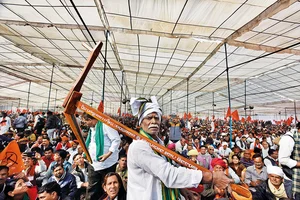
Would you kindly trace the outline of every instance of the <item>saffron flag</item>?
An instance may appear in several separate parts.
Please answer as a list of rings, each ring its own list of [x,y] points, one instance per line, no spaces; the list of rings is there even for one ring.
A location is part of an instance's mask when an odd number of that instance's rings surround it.
[[[245,123],[245,119],[246,118],[242,117],[241,122],[244,123]]]
[[[252,118],[251,120],[251,116],[248,116],[246,120],[246,121],[251,122]]]
[[[237,110],[236,109],[233,113],[232,111],[232,119],[236,121],[239,121],[239,115]]]
[[[104,104],[102,100],[101,100],[97,109],[98,111],[103,113],[104,111]]]
[[[225,117],[226,120],[226,118],[231,116],[231,111],[229,106]]]
[[[0,165],[5,165],[9,167],[9,175],[12,175],[21,172],[25,167],[22,158],[20,150],[18,145],[16,141],[14,140],[13,139],[7,146],[0,154]]]
[[[188,119],[191,119],[192,117],[191,113],[188,113]]]
[[[187,115],[188,114],[184,113],[183,118],[184,120],[187,119]]]
[[[119,116],[121,112],[121,110],[119,106],[117,113]]]

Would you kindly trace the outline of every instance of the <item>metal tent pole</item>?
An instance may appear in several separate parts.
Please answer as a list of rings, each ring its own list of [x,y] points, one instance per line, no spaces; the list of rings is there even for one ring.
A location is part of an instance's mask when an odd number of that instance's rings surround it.
[[[109,32],[107,29],[105,36],[106,37],[105,48],[104,62],[104,66],[103,79],[103,85],[102,94],[102,98],[103,108],[104,106],[104,101],[105,85],[106,72],[107,58],[107,48],[108,38]]]
[[[47,110],[49,110],[50,99],[51,95],[51,91],[53,79],[54,67],[54,63],[52,66],[51,78],[50,83],[49,94],[48,99]]]
[[[246,115],[247,106],[246,101],[246,79],[245,82],[245,104],[244,108],[245,112],[245,120],[247,116]]]
[[[172,90],[170,90],[170,114],[172,114]]]
[[[294,105],[295,119],[295,126],[297,122],[297,118],[296,107],[296,101],[294,99]]]
[[[230,90],[229,75],[228,59],[227,52],[227,47],[226,43],[224,43],[225,53],[226,68],[227,78],[228,95],[229,107],[231,113],[231,104]],[[230,127],[230,143],[229,147],[231,148],[232,140],[232,117],[230,113],[229,119]]]
[[[55,97],[54,106],[54,113],[56,111],[56,107],[57,95],[57,90],[59,89],[56,89]]]
[[[120,105],[120,109],[119,118],[121,116],[122,110],[122,106],[123,92],[123,88],[124,74],[124,70],[122,70],[121,86],[121,94]]]
[[[26,109],[29,110],[29,101],[30,95],[31,85],[31,81],[29,81],[29,86],[28,93],[27,102]]]

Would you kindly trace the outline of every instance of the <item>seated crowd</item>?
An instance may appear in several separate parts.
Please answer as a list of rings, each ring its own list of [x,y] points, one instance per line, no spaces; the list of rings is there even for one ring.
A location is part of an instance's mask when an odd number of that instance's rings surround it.
[[[227,120],[194,119],[185,121],[174,115],[163,118],[160,137],[164,142],[166,147],[211,171],[222,171],[231,179],[233,183],[242,185],[251,191],[253,199],[292,199],[292,180],[286,176],[278,162],[279,137],[291,130],[286,124],[276,125],[259,121],[241,123],[234,121],[231,135]],[[24,113],[8,116],[3,112],[1,120],[11,121],[11,125],[1,125],[0,152],[13,140],[17,141],[20,148],[25,169],[17,174],[9,175],[9,166],[0,165],[0,199],[69,199],[82,200],[87,198],[89,186],[88,174],[90,165],[87,160],[79,143],[74,136],[68,124],[64,121],[64,117],[49,111],[46,117],[45,113]],[[117,196],[118,200],[126,199],[126,193],[128,176],[127,167],[127,150],[132,140],[120,134],[121,140],[119,151],[119,159],[116,167],[116,171],[107,173],[103,179],[102,188],[105,193],[99,199],[113,199]],[[206,184],[191,191],[195,194],[195,199],[209,199],[228,198],[232,195],[230,189],[216,193],[212,185]],[[138,130],[136,119],[130,116],[116,117],[120,122],[133,129]],[[88,129],[80,115],[76,113],[76,119],[82,130],[83,138],[87,137]]]

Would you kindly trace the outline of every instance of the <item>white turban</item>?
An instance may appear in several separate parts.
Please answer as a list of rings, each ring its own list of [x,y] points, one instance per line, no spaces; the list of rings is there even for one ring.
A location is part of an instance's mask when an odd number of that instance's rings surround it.
[[[228,145],[228,143],[226,142],[222,142],[222,146],[226,145],[227,147]]]
[[[281,177],[284,177],[284,173],[282,169],[280,167],[276,166],[268,166],[267,169],[267,173],[269,174],[273,174],[277,175]]]
[[[162,113],[161,109],[158,104],[157,100],[155,96],[151,96],[151,100],[144,99],[138,98],[131,98],[130,103],[133,115],[136,116],[136,115],[138,116],[139,124],[140,125],[143,119],[149,114],[154,112],[158,114],[160,122],[161,120]]]

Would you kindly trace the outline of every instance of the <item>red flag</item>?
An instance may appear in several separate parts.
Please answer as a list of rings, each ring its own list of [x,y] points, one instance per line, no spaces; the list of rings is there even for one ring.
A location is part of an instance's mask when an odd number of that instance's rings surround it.
[[[292,121],[292,119],[294,118],[290,117],[286,120],[286,123],[289,127],[291,125]]]
[[[103,113],[104,111],[104,104],[102,100],[101,100],[97,109],[98,111]]]
[[[225,117],[226,118],[231,116],[231,111],[229,106]]]
[[[233,113],[232,111],[232,119],[236,121],[239,121],[239,115],[237,110],[236,109]]]
[[[183,119],[187,119],[187,115],[188,114],[184,113]]]
[[[191,113],[188,113],[188,119],[191,119],[192,117]]]
[[[13,139],[7,146],[0,154],[0,165],[5,165],[9,167],[9,175],[12,175],[21,172],[24,168],[25,170],[24,162],[23,164],[21,153],[18,145],[16,141],[14,140]]]
[[[251,117],[252,116],[248,116],[246,120],[246,121],[250,122],[252,120]]]
[[[117,113],[119,116],[121,112],[121,110],[119,106]]]
[[[246,118],[242,117],[241,122],[244,123],[245,123],[245,119]]]

